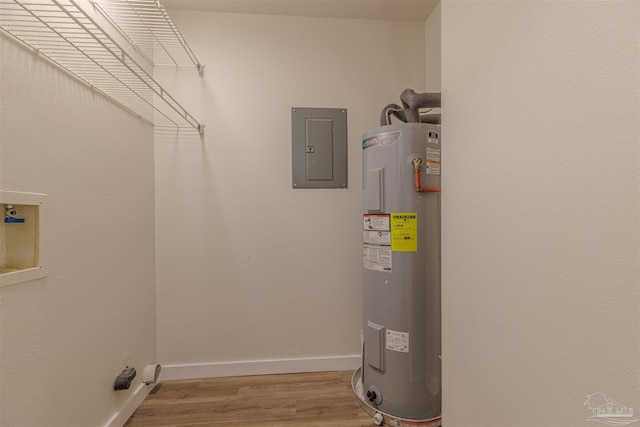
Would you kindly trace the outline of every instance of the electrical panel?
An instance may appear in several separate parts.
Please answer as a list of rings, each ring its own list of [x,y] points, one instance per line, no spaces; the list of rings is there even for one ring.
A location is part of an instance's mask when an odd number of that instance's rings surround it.
[[[348,188],[347,143],[347,109],[331,108],[292,108],[291,116],[292,134],[292,185],[293,189],[308,188]]]

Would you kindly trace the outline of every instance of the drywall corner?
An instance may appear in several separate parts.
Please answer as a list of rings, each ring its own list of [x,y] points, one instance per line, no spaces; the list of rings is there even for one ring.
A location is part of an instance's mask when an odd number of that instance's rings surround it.
[[[425,23],[425,90],[428,92],[441,92],[441,3],[438,3]]]

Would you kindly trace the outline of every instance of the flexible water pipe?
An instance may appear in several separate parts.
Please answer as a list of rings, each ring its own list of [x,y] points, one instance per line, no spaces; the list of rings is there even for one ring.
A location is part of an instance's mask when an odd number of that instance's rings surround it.
[[[415,187],[417,192],[426,192],[437,193],[441,192],[441,187],[426,187],[425,188],[421,187],[421,182],[420,173],[423,162],[422,158],[416,157],[412,162],[414,169],[414,175]]]

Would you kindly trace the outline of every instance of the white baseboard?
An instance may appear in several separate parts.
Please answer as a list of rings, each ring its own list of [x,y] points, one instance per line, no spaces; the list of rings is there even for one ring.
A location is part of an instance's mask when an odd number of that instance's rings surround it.
[[[146,385],[142,382],[135,390],[119,411],[115,413],[109,421],[105,425],[105,427],[122,427],[135,411],[138,407],[151,391],[155,384]]]
[[[245,361],[207,363],[201,364],[163,365],[159,380],[160,381],[236,376],[260,375],[344,370],[356,370],[361,364],[361,355],[284,359]]]

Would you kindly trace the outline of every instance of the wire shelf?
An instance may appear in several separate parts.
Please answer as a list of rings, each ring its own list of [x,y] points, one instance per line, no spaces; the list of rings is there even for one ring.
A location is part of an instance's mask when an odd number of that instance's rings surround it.
[[[182,67],[195,66],[201,74],[204,67],[198,60],[195,55],[159,0],[92,0],[97,7],[147,60],[157,66],[165,66]]]
[[[202,134],[204,127],[153,79],[145,69],[124,49],[74,0],[0,0],[0,28],[4,31],[32,48],[39,54],[49,59],[89,85],[151,123],[163,125],[170,124],[177,127],[190,126]]]

